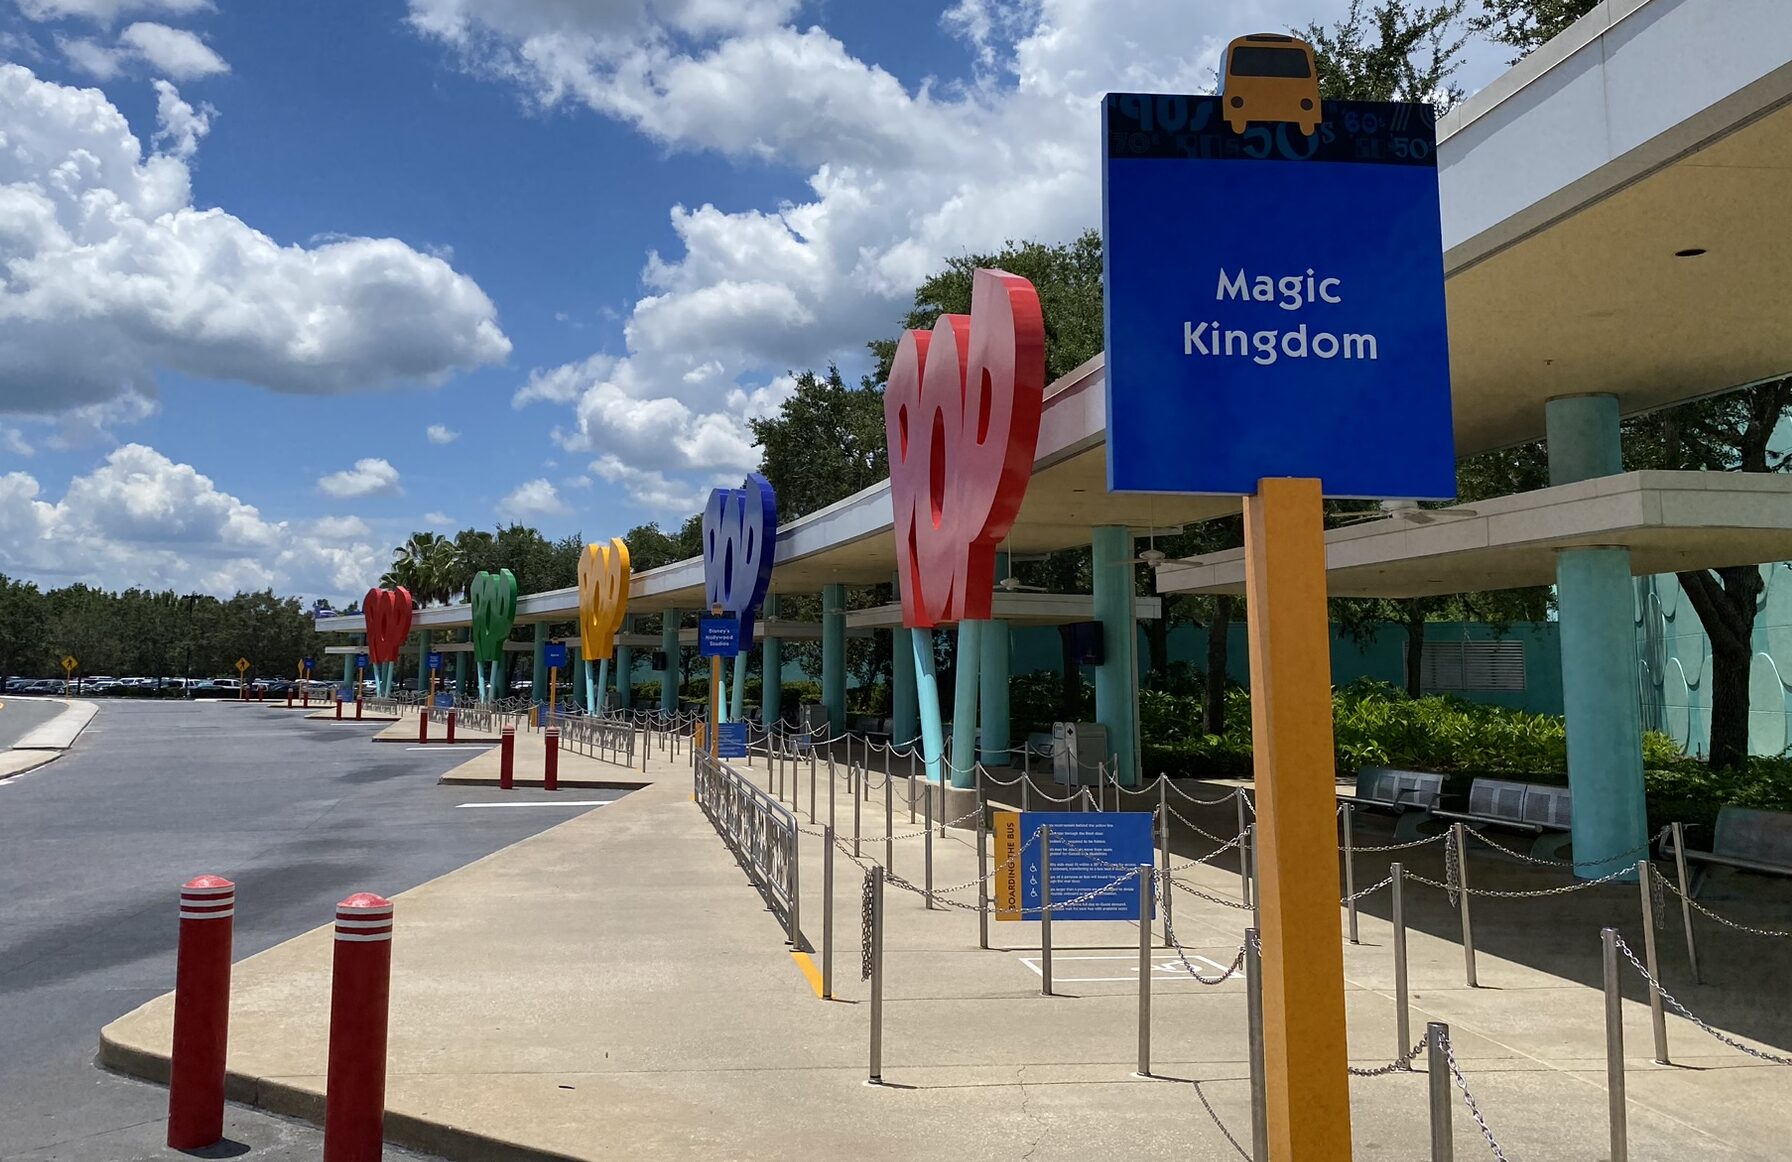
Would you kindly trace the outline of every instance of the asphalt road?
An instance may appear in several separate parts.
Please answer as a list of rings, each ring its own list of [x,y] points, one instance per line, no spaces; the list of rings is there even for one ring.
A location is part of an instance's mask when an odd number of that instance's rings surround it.
[[[64,702],[34,697],[29,698],[7,695],[0,698],[0,750],[9,749],[28,731],[55,717],[66,709]]]
[[[0,1160],[95,1162],[190,1157],[164,1148],[166,1090],[102,1071],[93,1063],[102,1025],[173,987],[178,885],[197,873],[223,874],[238,883],[234,952],[239,959],[331,920],[334,902],[357,890],[400,892],[592,808],[457,809],[457,804],[500,799],[496,789],[436,786],[435,778],[473,753],[367,741],[379,725],[302,722],[297,712],[234,704],[107,702],[71,753],[44,768],[0,783]],[[232,1105],[227,1112],[228,1145],[207,1156],[311,1161],[320,1156],[321,1134],[309,1126]],[[505,801],[548,801],[543,791],[516,790]],[[578,799],[614,798],[617,793],[580,791]],[[23,704],[8,698],[1,720]]]

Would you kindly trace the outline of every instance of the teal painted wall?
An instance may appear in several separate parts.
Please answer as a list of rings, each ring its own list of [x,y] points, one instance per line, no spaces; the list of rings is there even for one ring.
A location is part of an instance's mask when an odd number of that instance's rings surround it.
[[[1644,728],[1665,731],[1691,754],[1703,756],[1708,751],[1710,720],[1710,644],[1695,610],[1672,574],[1636,579],[1636,618]],[[1792,597],[1792,564],[1761,565],[1765,588],[1758,602],[1753,638],[1755,652],[1750,671],[1750,749],[1753,754],[1776,755],[1786,751],[1792,737]]]
[[[1521,692],[1460,692],[1465,699],[1540,713],[1563,713],[1560,656],[1555,623],[1517,623],[1508,628],[1503,639],[1523,641],[1526,653],[1526,689]],[[1364,676],[1404,686],[1405,631],[1401,627],[1387,626],[1363,647],[1334,629],[1331,651],[1334,685],[1344,685]],[[1034,627],[1013,630],[1013,674],[1020,675],[1044,670],[1057,672],[1060,662],[1060,640],[1056,628]],[[1201,669],[1205,666],[1206,629],[1189,625],[1174,626],[1169,636],[1168,656],[1171,663],[1182,661]],[[1434,622],[1427,625],[1427,641],[1490,640],[1500,637],[1490,626],[1477,623]],[[1233,680],[1249,686],[1247,628],[1235,621],[1230,628],[1228,647],[1228,673]],[[1141,667],[1148,665],[1149,651],[1141,630],[1139,654]],[[1792,601],[1792,581],[1789,577],[1787,598]]]

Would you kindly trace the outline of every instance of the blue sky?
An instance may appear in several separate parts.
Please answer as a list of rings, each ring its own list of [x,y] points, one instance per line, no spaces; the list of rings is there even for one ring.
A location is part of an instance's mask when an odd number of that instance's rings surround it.
[[[0,260],[0,571],[41,581],[283,591],[336,598],[359,594],[407,532],[528,521],[550,533],[608,537],[648,519],[677,522],[754,461],[746,419],[775,410],[792,371],[837,359],[858,370],[864,340],[888,333],[916,282],[948,255],[1020,237],[1060,240],[1099,220],[1095,104],[1106,88],[1203,88],[1227,36],[1336,15],[1345,0],[960,0],[942,5],[785,0],[341,0],[319,4],[210,3],[205,0],[0,0]],[[1495,71],[1479,53],[1470,83]]]

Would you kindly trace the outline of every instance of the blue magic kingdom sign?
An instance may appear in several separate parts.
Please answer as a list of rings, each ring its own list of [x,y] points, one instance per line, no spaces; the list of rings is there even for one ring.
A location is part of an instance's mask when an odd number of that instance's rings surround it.
[[[1425,104],[1325,101],[1318,131],[1304,135],[1292,124],[1257,124],[1237,133],[1224,121],[1221,97],[1110,93],[1104,101],[1104,234],[1109,488],[1118,491],[1251,495],[1265,477],[1317,477],[1329,497],[1442,499],[1455,496],[1455,473],[1434,112]]]

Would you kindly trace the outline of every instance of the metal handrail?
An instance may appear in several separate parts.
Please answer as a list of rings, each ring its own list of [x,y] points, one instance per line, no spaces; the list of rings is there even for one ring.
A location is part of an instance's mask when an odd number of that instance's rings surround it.
[[[799,833],[796,815],[727,764],[700,750],[694,756],[694,797],[715,828],[762,889],[785,928],[793,948],[808,950],[800,926],[799,855]]]
[[[631,721],[598,715],[576,715],[554,719],[553,724],[560,730],[560,747],[603,761],[607,761],[632,768],[635,761],[635,731]]]

